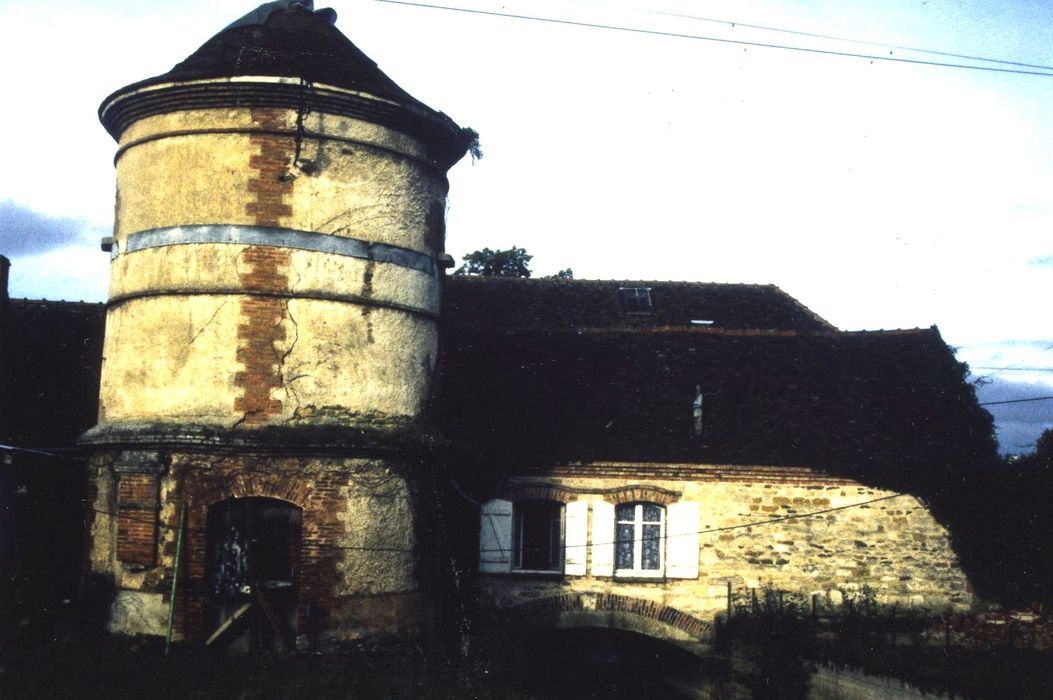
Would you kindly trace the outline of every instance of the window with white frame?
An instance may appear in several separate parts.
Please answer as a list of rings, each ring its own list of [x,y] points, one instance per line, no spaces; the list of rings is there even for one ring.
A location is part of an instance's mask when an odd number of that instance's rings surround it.
[[[480,573],[562,573],[568,576],[584,576],[586,572],[588,518],[589,502],[582,500],[565,503],[549,500],[523,500],[514,502],[502,499],[493,499],[482,504],[480,511],[479,567]]]
[[[648,503],[625,503],[617,506],[615,512],[616,525],[615,532],[615,575],[638,576],[661,576],[663,569],[663,554],[665,547],[665,509],[659,505]]]
[[[563,567],[563,504],[556,501],[540,500],[527,500],[513,503],[513,520],[514,526],[512,554],[513,558],[512,567],[517,570],[538,571],[561,571]]]
[[[593,505],[593,542],[591,546],[591,573],[595,576],[645,577],[676,579],[698,579],[699,573],[700,503],[691,501],[679,501],[664,506],[652,503],[634,502],[616,505],[597,500]],[[606,537],[598,533],[608,533]]]
[[[620,287],[619,291],[624,312],[632,313],[649,313],[653,312],[653,303],[651,295],[651,288],[637,287]]]
[[[614,504],[598,497],[565,502],[526,499],[519,501],[492,499],[480,505],[479,572],[485,574],[562,574],[566,576],[585,576],[587,572],[596,577],[698,579],[699,573],[700,503],[691,501],[679,501],[665,505],[643,502]]]

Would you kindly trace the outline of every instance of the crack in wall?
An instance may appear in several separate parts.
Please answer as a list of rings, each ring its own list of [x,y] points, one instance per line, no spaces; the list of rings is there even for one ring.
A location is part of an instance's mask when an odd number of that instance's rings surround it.
[[[300,409],[301,404],[299,396],[292,383],[295,379],[307,376],[302,374],[291,377],[285,377],[285,362],[292,353],[299,340],[299,328],[298,323],[292,313],[290,306],[292,300],[286,299],[284,303],[284,315],[292,325],[294,333],[292,341],[281,355],[277,359],[277,370],[278,382],[286,393],[292,396],[295,403],[294,414]]]
[[[229,300],[224,300],[215,310],[209,319],[193,336],[188,343],[188,345],[192,345],[198,338],[215,320],[218,314],[227,304]]]

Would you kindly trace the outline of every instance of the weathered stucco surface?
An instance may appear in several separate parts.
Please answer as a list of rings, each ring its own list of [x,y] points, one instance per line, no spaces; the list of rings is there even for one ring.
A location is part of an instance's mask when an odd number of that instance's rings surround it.
[[[287,422],[350,426],[383,418],[414,419],[429,395],[437,357],[438,274],[378,260],[292,248],[226,243],[181,244],[127,251],[129,234],[171,226],[236,225],[267,230],[277,227],[397,246],[424,254],[435,266],[443,247],[446,177],[423,159],[424,146],[402,133],[347,117],[311,112],[299,128],[295,109],[205,109],[179,111],[138,120],[124,132],[117,161],[116,255],[111,264],[110,296],[100,397],[100,423],[178,422],[228,427]]]
[[[162,635],[166,632],[168,613],[168,607],[161,593],[147,593],[129,590],[122,590],[117,592],[111,611],[110,626],[111,630],[131,635]]]
[[[356,297],[365,302],[395,305],[433,315],[439,312],[438,288],[434,277],[423,272],[350,257],[303,250],[290,250],[287,290],[290,294],[310,296]],[[118,298],[147,293],[174,292],[215,293],[221,295],[240,288],[242,275],[250,264],[244,258],[249,246],[234,244],[197,244],[149,248],[118,256],[111,264],[110,298]]]
[[[589,501],[589,543],[612,542],[613,532],[595,532],[593,503],[615,499],[632,484],[679,493],[674,500],[700,503],[698,579],[631,580],[593,574],[591,545],[586,576],[549,577],[514,573],[481,575],[481,588],[493,609],[510,609],[538,600],[571,594],[587,594],[585,599],[573,596],[564,599],[580,607],[590,594],[613,594],[656,603],[708,621],[726,608],[729,581],[737,601],[748,602],[751,589],[771,589],[807,595],[817,594],[837,604],[844,593],[857,594],[867,585],[879,602],[932,609],[968,608],[974,600],[945,530],[916,498],[801,469],[753,467],[726,468],[703,465],[596,465],[563,469],[572,475],[514,479],[506,496],[514,499],[517,488],[536,495],[536,483],[555,485],[566,499]],[[608,476],[579,476],[592,470]]]
[[[350,425],[376,414],[410,418],[418,415],[430,391],[436,356],[436,326],[431,320],[397,310],[322,300],[292,299],[282,306],[281,337],[272,344],[270,361],[275,371],[275,385],[269,396],[282,404],[271,417],[272,421],[296,421],[308,419],[317,424]],[[243,390],[238,382],[239,358],[240,296],[155,296],[109,309],[100,408],[101,421],[179,421],[232,427],[245,417],[236,400]]]
[[[295,110],[282,110],[265,125],[249,109],[221,110],[188,110],[139,120],[123,134],[117,166],[118,201],[115,230],[118,243],[123,243],[128,234],[153,228],[197,224],[256,224],[256,217],[244,207],[255,197],[246,175],[250,160],[258,151],[256,139],[263,132],[290,151],[285,179],[293,185],[287,202],[292,211],[280,217],[280,226],[361,238],[431,253],[437,239],[428,230],[442,223],[432,219],[443,212],[448,185],[445,176],[421,159],[423,148],[411,138],[392,130],[339,115],[316,113],[305,116],[298,163],[294,164],[297,128]]]

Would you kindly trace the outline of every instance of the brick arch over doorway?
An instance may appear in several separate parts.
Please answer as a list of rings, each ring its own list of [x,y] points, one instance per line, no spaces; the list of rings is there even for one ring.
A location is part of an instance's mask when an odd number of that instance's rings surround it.
[[[525,625],[542,625],[555,622],[564,626],[619,626],[610,622],[618,616],[630,616],[646,621],[661,623],[654,630],[666,626],[674,628],[700,645],[708,645],[713,639],[713,624],[675,608],[656,601],[609,593],[570,593],[561,595],[532,600],[506,609],[506,613],[518,623]],[[638,628],[631,631],[637,631],[669,641],[683,641]],[[575,618],[580,624],[573,621],[568,623],[568,618]]]
[[[164,555],[170,561],[174,558],[180,506],[185,503],[187,511],[179,586],[177,591],[175,629],[177,638],[200,643],[212,630],[205,629],[207,537],[208,512],[211,506],[226,500],[254,497],[272,498],[297,506],[303,513],[300,553],[299,586],[299,628],[305,628],[307,604],[324,609],[333,597],[338,578],[339,541],[345,535],[346,494],[347,476],[338,472],[320,472],[305,476],[302,460],[297,458],[271,458],[263,460],[252,457],[236,456],[203,462],[195,457],[173,459],[170,488],[166,495]],[[164,601],[168,604],[169,594],[166,586]]]

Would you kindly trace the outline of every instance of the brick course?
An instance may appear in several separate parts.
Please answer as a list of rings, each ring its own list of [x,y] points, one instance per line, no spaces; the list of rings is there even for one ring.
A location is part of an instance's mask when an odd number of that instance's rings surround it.
[[[237,361],[243,366],[243,371],[236,373],[234,383],[244,391],[235,401],[234,410],[244,414],[244,424],[257,425],[282,412],[282,402],[271,397],[271,392],[281,386],[281,351],[275,346],[287,338],[283,322],[288,312],[288,300],[264,296],[251,296],[240,301],[241,322],[238,326],[238,341]],[[282,218],[292,215],[292,209],[287,200],[293,189],[293,180],[287,176],[293,155],[294,144],[286,137],[260,134],[251,136],[251,143],[258,147],[258,152],[250,157],[249,166],[253,175],[246,187],[254,196],[254,201],[247,203],[245,209],[258,226],[279,226]],[[288,268],[291,260],[291,253],[284,248],[253,246],[244,251],[239,281],[245,291],[268,293],[285,292],[289,290]],[[253,109],[252,118],[260,127],[273,129],[285,126],[285,111],[273,109]]]
[[[680,629],[696,639],[707,640],[712,636],[712,624],[691,615],[683,611],[656,601],[609,593],[599,593],[594,595],[570,593],[533,600],[510,609],[510,613],[521,619],[534,622],[563,612],[590,610],[624,613],[658,621]]]

